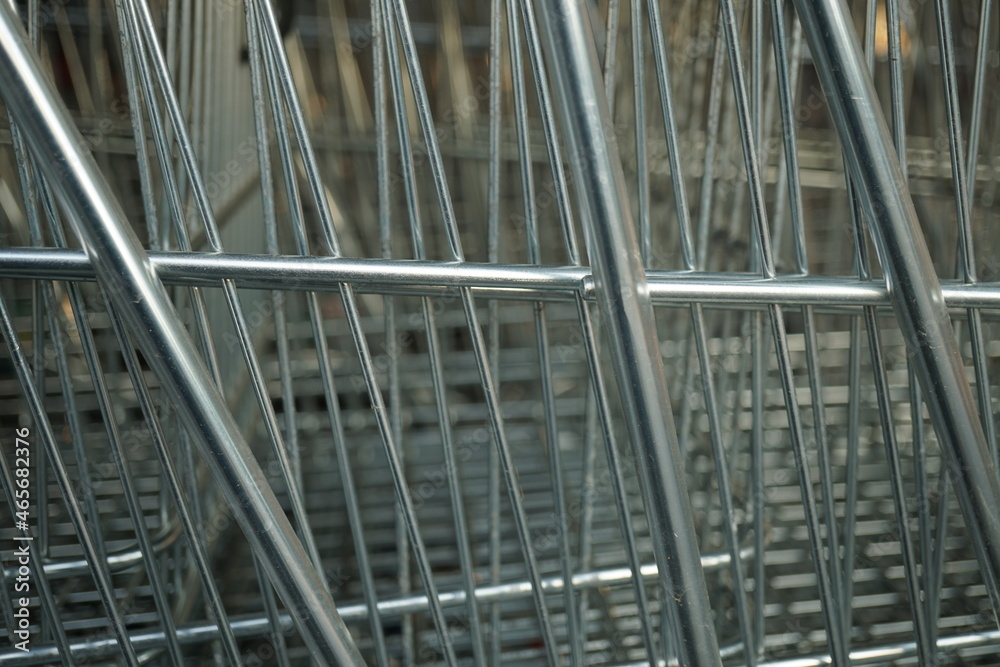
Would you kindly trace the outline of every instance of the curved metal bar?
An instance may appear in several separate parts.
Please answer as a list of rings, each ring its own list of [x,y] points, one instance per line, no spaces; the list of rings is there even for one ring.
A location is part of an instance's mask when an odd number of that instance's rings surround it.
[[[307,556],[231,414],[188,335],[112,191],[88,151],[83,139],[45,74],[11,5],[0,1],[0,90],[11,115],[16,119],[64,208],[92,263],[99,283],[131,330],[138,345],[201,448],[239,522],[293,616],[315,658],[328,664],[364,664],[362,659],[318,572],[310,565]]]
[[[985,583],[995,610],[1000,610],[1000,487],[939,283],[925,243],[913,203],[855,33],[854,24],[843,0],[794,0],[840,137],[843,143],[849,169],[870,225],[891,301],[925,396],[934,427],[944,451],[965,521],[971,533]]]
[[[64,578],[76,576],[84,576],[89,573],[90,567],[85,558],[73,558],[69,559],[50,560],[43,563],[42,570],[49,579]],[[108,553],[106,559],[109,572],[118,573],[140,564],[146,556],[137,545],[113,552]],[[162,552],[174,544],[182,533],[182,528],[179,521],[175,521],[163,527],[152,539],[153,553],[157,554]],[[5,571],[8,577],[16,577],[17,567],[8,567]]]
[[[695,533],[681,454],[677,442],[648,289],[627,198],[622,165],[617,150],[589,16],[577,0],[553,0],[539,6],[538,13],[547,48],[575,180],[595,281],[597,302],[605,320],[624,412],[644,493],[662,591],[665,622],[676,646],[665,646],[668,651],[676,650],[681,665],[722,665]]]
[[[572,588],[580,590],[627,584],[632,580],[632,570],[627,566],[575,573],[572,578]],[[525,580],[495,585],[481,586],[474,591],[477,602],[504,601],[531,598],[532,582]],[[429,606],[427,595],[414,595],[383,600],[377,603],[378,614],[386,619],[414,612],[426,612]],[[0,652],[0,667],[11,665],[47,664],[51,659],[50,646],[33,647],[32,653],[26,655],[13,649],[6,652]],[[266,616],[233,617],[232,627],[237,639],[265,635],[269,630]],[[101,639],[93,639],[72,644],[73,657],[78,660],[98,658],[113,654],[116,646]],[[215,625],[197,623],[179,626],[178,637],[182,644],[195,644],[214,640],[218,634]],[[156,630],[149,632],[137,632],[131,636],[138,650],[156,650],[162,647],[164,640],[162,631]],[[727,550],[703,555],[700,562],[706,572],[717,571],[727,567],[731,561],[731,555]],[[343,606],[339,609],[343,618],[349,621],[362,621],[369,617],[370,609],[365,602]],[[467,597],[465,589],[440,592],[438,599],[443,607],[459,607],[465,604]],[[545,592],[557,592],[565,589],[564,580],[559,576],[544,578],[541,583]],[[657,568],[654,563],[642,565],[640,572],[643,581],[657,578]],[[741,549],[741,558],[753,557],[752,546]],[[291,619],[283,614],[284,626],[278,629],[284,631],[291,627]]]

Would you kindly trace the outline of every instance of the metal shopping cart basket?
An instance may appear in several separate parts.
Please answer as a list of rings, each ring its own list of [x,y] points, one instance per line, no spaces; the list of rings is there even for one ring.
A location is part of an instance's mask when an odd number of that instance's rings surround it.
[[[0,664],[669,664],[696,665],[997,664],[1000,660],[1000,482],[997,471],[997,385],[1000,374],[1000,115],[997,10],[992,1],[838,0],[679,2],[599,0],[359,1],[32,0],[0,4],[0,323],[0,492],[0,609],[6,629]]]

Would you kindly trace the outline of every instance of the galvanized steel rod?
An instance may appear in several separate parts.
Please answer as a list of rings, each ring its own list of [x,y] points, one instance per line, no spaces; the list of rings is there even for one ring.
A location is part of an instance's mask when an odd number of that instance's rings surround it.
[[[934,426],[944,452],[966,523],[973,537],[983,576],[995,610],[1000,608],[1000,487],[937,277],[921,232],[917,216],[847,9],[842,0],[795,0],[827,99],[865,215],[870,223],[891,301],[916,370]]]
[[[292,529],[270,487],[192,342],[115,197],[91,156],[33,52],[17,16],[9,4],[0,2],[0,85],[6,105],[19,124],[64,207],[89,256],[100,284],[126,321],[141,350],[201,446],[240,523],[292,613],[303,636],[317,658],[327,663],[362,664],[362,659],[321,580]]]
[[[676,655],[682,665],[722,665],[693,523],[693,519],[664,376],[650,298],[629,208],[621,163],[618,154],[588,14],[576,0],[552,0],[539,6],[538,13],[555,81],[565,138],[571,151],[570,163],[574,174],[595,279],[598,304],[605,319],[619,390],[646,498],[649,521],[664,595],[664,608],[674,610],[667,617],[675,623]]]
[[[149,252],[148,256],[158,278],[165,284],[217,287],[221,280],[233,280],[238,287],[290,291],[336,291],[341,283],[350,283],[360,291],[433,295],[443,289],[463,287],[501,297],[504,291],[513,299],[570,299],[578,292],[588,301],[594,301],[594,282],[589,268],[576,266],[549,266],[428,261],[367,259],[221,253]],[[694,301],[709,306],[809,305],[847,309],[863,306],[887,306],[891,303],[884,282],[834,277],[761,279],[750,274],[648,271],[645,276],[653,304],[687,304]],[[19,247],[0,249],[0,278],[39,280],[94,281],[94,269],[86,254],[78,249]],[[1000,310],[1000,286],[996,283],[967,284],[950,281],[940,285],[947,308]]]

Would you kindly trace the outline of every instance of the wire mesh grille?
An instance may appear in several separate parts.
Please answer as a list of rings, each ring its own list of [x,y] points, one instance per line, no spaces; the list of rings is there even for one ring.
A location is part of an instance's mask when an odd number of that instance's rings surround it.
[[[324,580],[365,661],[381,664],[640,664],[671,659],[677,650],[649,519],[649,504],[614,378],[612,347],[598,313],[577,183],[559,122],[551,63],[532,0],[478,2],[236,2],[57,1],[16,5],[31,42],[155,267],[305,550],[308,562]],[[600,2],[578,4],[591,24],[639,248],[647,277],[701,560],[724,664],[813,665],[850,653],[853,664],[995,664],[1000,634],[968,529],[957,504],[866,226],[798,15],[783,2]],[[0,664],[309,664],[315,660],[233,516],[182,418],[116,308],[108,305],[63,206],[11,113],[0,130],[0,321],[5,339],[0,378],[3,502],[1,606],[11,645],[0,648]],[[991,2],[849,2],[949,307],[993,457],[996,447],[1000,293],[1000,149],[996,9]],[[32,432],[30,651],[17,650],[17,597],[15,430]],[[762,177],[759,193],[747,184],[751,170]]]

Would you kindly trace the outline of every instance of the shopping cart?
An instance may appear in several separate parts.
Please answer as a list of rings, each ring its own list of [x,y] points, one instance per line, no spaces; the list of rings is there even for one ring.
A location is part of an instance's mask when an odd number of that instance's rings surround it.
[[[1,610],[10,643],[0,647],[0,664],[682,664],[687,665],[996,664],[1000,653],[1000,484],[996,445],[1000,294],[1000,72],[994,3],[892,0],[711,3],[601,0],[236,2],[55,1],[0,4],[0,278],[0,388]]]

